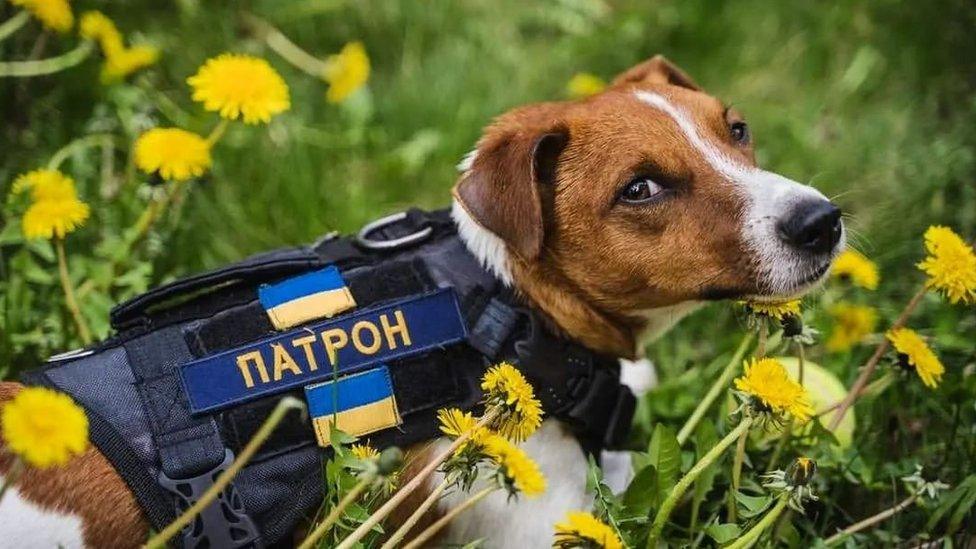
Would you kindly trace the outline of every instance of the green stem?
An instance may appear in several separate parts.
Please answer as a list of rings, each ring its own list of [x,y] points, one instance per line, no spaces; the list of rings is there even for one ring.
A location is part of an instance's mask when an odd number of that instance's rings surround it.
[[[288,62],[297,68],[316,78],[323,78],[327,67],[327,63],[313,56],[294,43],[276,28],[266,21],[249,13],[244,13],[243,17],[259,37],[264,40],[268,47]]]
[[[381,549],[394,549],[404,538],[424,515],[439,499],[442,494],[450,485],[452,481],[450,478],[446,477],[408,518],[390,537],[382,546]]]
[[[344,511],[349,505],[357,500],[363,491],[367,489],[374,479],[375,475],[369,474],[364,476],[340,501],[330,512],[322,522],[318,524],[312,533],[299,545],[299,549],[311,549],[331,528],[338,520]]]
[[[900,502],[894,506],[856,523],[848,527],[827,539],[825,545],[830,546],[842,541],[847,537],[857,532],[881,522],[909,507],[919,498],[919,494],[915,493]]]
[[[206,140],[207,144],[212,147],[223,135],[228,127],[230,120],[223,117],[207,137]]]
[[[81,63],[94,50],[92,41],[85,40],[74,49],[66,53],[56,57],[41,60],[21,61],[0,62],[0,77],[30,77],[50,74],[62,71]]]
[[[483,489],[451,510],[433,524],[426,529],[414,539],[405,546],[404,549],[417,549],[423,546],[452,520],[465,511],[473,506],[485,497],[497,489],[497,486],[492,485]]]
[[[747,417],[742,419],[738,426],[729,433],[700,459],[673,488],[659,509],[652,524],[646,547],[650,549],[654,549],[664,527],[672,511],[687,490],[708,466],[717,460],[731,444],[737,440],[742,434],[748,431],[753,422],[753,418]]]
[[[30,13],[26,10],[22,10],[13,17],[9,19],[0,25],[0,41],[4,40],[21,28],[30,20]]]
[[[110,134],[93,134],[82,137],[73,140],[55,152],[52,156],[48,164],[48,168],[54,170],[58,169],[62,163],[77,151],[96,146],[114,146],[115,142],[114,136]]]
[[[755,354],[757,360],[766,357],[769,328],[766,319],[760,317],[759,337]]]
[[[146,237],[154,223],[160,218],[167,208],[183,183],[184,182],[174,181],[166,184],[167,188],[164,192],[162,197],[158,199],[152,198],[146,208],[137,220],[132,229],[132,235],[118,255],[117,260],[124,258],[140,241]]]
[[[745,549],[752,546],[760,537],[776,520],[786,507],[789,500],[789,493],[784,493],[779,498],[775,506],[757,523],[743,535],[724,548],[727,549]]]
[[[735,523],[737,520],[736,497],[741,483],[741,475],[745,454],[745,449],[748,436],[748,431],[744,431],[739,437],[737,441],[734,457],[731,475],[732,485],[732,489],[729,493],[728,506],[728,522]]]
[[[864,389],[884,354],[890,346],[890,342],[887,337],[882,337],[881,341],[873,354],[865,365],[861,373],[852,386],[850,390],[839,406],[827,428],[831,431],[835,430],[848,410],[854,403]],[[928,286],[924,284],[910,300],[888,331],[903,327],[911,314],[921,301],[928,290]]]
[[[227,470],[220,474],[210,487],[203,493],[199,499],[180,516],[145,543],[144,549],[161,548],[174,536],[181,531],[220,494],[236,475],[248,462],[286,416],[290,410],[299,409],[304,409],[304,403],[293,397],[287,396],[281,399],[255,434],[242,450]]]
[[[83,343],[87,346],[92,340],[91,332],[84,317],[80,311],[70,279],[67,265],[67,261],[63,238],[55,237],[55,244],[57,255],[60,281],[65,295],[66,305],[74,320]]]
[[[737,349],[722,372],[709,389],[705,396],[699,403],[688,419],[678,432],[677,437],[680,446],[687,441],[710,407],[722,392],[729,384],[738,371],[746,351],[751,343],[753,336],[753,332],[748,332],[743,338]]]
[[[499,407],[485,413],[479,421],[475,428],[463,434],[453,441],[451,445],[435,457],[405,485],[376,511],[344,540],[340,544],[336,549],[350,549],[373,529],[378,523],[384,519],[413,492],[421,486],[434,471],[462,445],[466,442],[477,429],[485,426],[493,420],[500,412]]]

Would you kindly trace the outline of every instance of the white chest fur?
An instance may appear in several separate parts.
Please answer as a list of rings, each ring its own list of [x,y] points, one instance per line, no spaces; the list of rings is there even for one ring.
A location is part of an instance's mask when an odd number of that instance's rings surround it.
[[[573,434],[556,419],[545,420],[540,429],[521,447],[536,461],[547,478],[548,486],[544,494],[534,499],[520,497],[518,501],[508,502],[506,493],[496,492],[480,502],[477,506],[453,520],[446,535],[445,542],[462,544],[484,537],[486,548],[522,547],[550,547],[552,542],[553,525],[563,519],[568,510],[589,510],[593,497],[586,492],[587,465],[583,453]],[[443,511],[455,506],[471,494],[455,493],[443,499],[440,506]],[[446,448],[448,443],[442,440],[439,444],[440,449]]]

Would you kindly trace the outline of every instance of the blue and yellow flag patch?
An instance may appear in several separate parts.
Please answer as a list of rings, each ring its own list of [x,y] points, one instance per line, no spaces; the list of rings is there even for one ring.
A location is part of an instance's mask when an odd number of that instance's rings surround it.
[[[355,307],[356,303],[337,268],[333,265],[323,269],[287,279],[278,283],[261,286],[258,291],[259,301],[265,309],[274,327],[280,331],[319,318],[332,316]]]
[[[360,373],[342,377],[337,380],[306,386],[305,391],[309,411],[319,445],[326,446],[330,444],[330,434],[333,423],[340,430],[354,436],[360,436],[399,425],[403,422],[398,412],[388,367],[384,366]]]

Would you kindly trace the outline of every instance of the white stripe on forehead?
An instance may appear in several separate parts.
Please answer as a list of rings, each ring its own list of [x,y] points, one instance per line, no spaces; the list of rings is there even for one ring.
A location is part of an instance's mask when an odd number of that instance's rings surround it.
[[[741,233],[744,241],[752,252],[755,265],[760,275],[774,292],[784,292],[793,287],[793,281],[806,269],[796,257],[795,253],[784,246],[777,234],[776,223],[790,213],[793,206],[804,200],[827,200],[818,190],[774,173],[743,164],[722,151],[699,133],[699,129],[691,116],[659,94],[646,91],[635,91],[634,96],[640,101],[668,115],[677,125],[687,140],[716,172],[733,184],[737,192],[746,199],[747,207],[743,213]]]
[[[661,95],[645,91],[636,91],[635,96],[641,101],[669,115],[677,124],[688,140],[702,155],[715,170],[731,181],[738,181],[748,176],[756,169],[739,164],[712,144],[707,142],[699,133],[695,124],[689,116],[679,108],[673,105]]]

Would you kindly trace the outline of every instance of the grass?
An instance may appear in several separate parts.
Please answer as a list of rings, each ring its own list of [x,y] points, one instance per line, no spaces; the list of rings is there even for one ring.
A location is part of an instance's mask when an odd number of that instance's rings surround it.
[[[126,85],[100,86],[93,60],[61,76],[0,80],[0,194],[5,196],[15,175],[41,165],[64,144],[85,133],[111,131],[133,136],[150,125],[179,125],[205,133],[215,120],[190,101],[185,80],[205,59],[226,50],[264,55],[283,74],[291,89],[292,109],[267,127],[233,126],[217,151],[213,173],[195,189],[166,238],[149,240],[153,268],[140,274],[145,280],[101,301],[103,310],[140,287],[220,265],[271,248],[308,242],[330,230],[353,232],[367,220],[412,206],[445,207],[457,163],[493,117],[516,105],[565,97],[565,83],[579,70],[608,78],[655,53],[664,53],[713,94],[733,103],[749,119],[762,166],[817,186],[844,208],[853,246],[881,264],[882,288],[868,299],[887,319],[894,316],[921,279],[913,265],[921,257],[920,235],[929,224],[948,224],[969,239],[976,237],[976,49],[971,37],[976,8],[967,0],[939,0],[925,4],[878,0],[830,5],[793,0],[690,1],[560,0],[544,3],[493,0],[407,2],[320,0],[226,2],[130,0],[123,9],[115,3],[78,1],[74,10],[99,8],[118,21],[130,40],[152,42],[164,51],[161,63]],[[874,489],[894,475],[890,463],[925,448],[945,453],[940,468],[962,464],[970,446],[954,442],[960,426],[974,421],[971,408],[960,411],[970,384],[961,373],[976,362],[971,340],[976,321],[967,308],[938,306],[932,295],[914,321],[937,341],[949,373],[942,399],[925,398],[924,390],[912,387],[893,392],[861,410],[868,420],[858,442],[883,451],[853,455],[846,471]],[[743,330],[743,320],[724,303],[688,320],[648,351],[660,369],[663,386],[642,405],[638,432],[645,437],[656,422],[680,423],[706,389],[700,376],[714,377]],[[250,36],[238,16],[243,9],[266,18],[309,52],[324,57],[351,40],[364,41],[374,69],[367,91],[338,108],[323,101],[324,84],[290,67]],[[50,335],[60,320],[35,321],[6,307],[1,357],[13,371],[37,363],[48,350],[69,344],[66,339]],[[0,290],[41,283],[44,273],[9,260],[22,244],[0,241]],[[94,211],[93,227],[124,226],[137,218],[145,187],[118,188],[118,194],[141,198]],[[78,179],[82,196],[107,195],[91,154],[73,155],[64,168]],[[869,349],[838,356],[814,350],[810,359],[823,363],[849,384]],[[24,58],[38,45],[36,25],[0,43],[0,60]],[[70,49],[72,38],[46,37],[40,51],[47,57]],[[843,510],[830,508],[817,527],[844,522]],[[816,303],[810,316],[818,329],[830,330]],[[11,4],[0,4],[0,21],[14,15]],[[29,329],[33,338],[27,347],[18,343]]]

